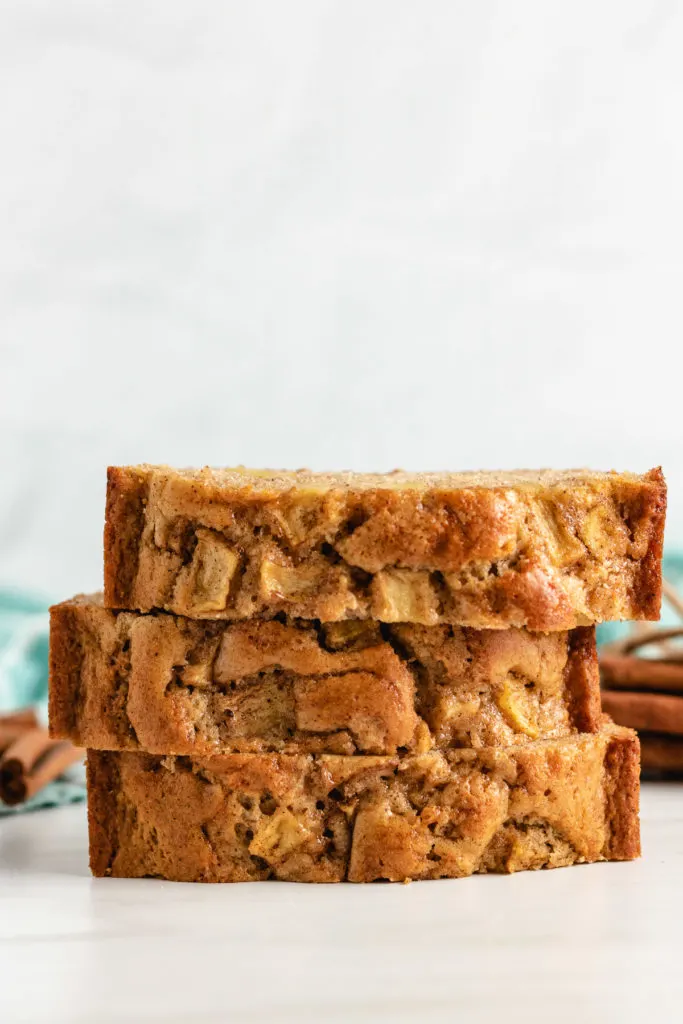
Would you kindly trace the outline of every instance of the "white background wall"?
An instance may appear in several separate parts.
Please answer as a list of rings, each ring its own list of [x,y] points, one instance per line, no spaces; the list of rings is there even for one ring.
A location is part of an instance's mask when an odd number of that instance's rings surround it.
[[[643,470],[661,461],[670,479],[669,541],[683,543],[683,460],[681,456],[683,209],[683,6],[674,2],[473,3],[363,0],[266,2],[5,0],[0,35],[0,582],[27,585],[56,597],[99,585],[105,465],[125,461],[370,468],[451,468],[582,464]]]

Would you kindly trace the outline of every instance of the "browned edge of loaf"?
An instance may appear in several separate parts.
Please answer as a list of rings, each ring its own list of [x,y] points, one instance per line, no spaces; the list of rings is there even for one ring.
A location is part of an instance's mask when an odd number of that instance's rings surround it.
[[[77,608],[69,601],[50,607],[48,710],[50,735],[54,738],[74,738],[80,735],[79,715],[83,667],[82,626]]]
[[[143,529],[148,489],[146,477],[127,468],[109,467],[107,471],[107,488],[104,535],[104,585],[105,605],[114,608],[129,608],[138,565],[140,544]]]
[[[595,626],[573,628],[568,631],[568,657],[565,678],[569,703],[569,712],[572,725],[580,732],[593,733],[599,731],[603,718],[600,694],[598,658],[595,637]]]
[[[91,873],[98,878],[109,875],[118,844],[118,817],[117,800],[119,784],[118,758],[108,756],[105,752],[88,750],[86,764],[88,799],[89,859]]]
[[[650,519],[651,525],[650,539],[647,552],[640,564],[638,578],[634,590],[634,604],[641,613],[640,617],[646,620],[658,620],[660,616],[662,596],[662,584],[661,563],[663,552],[665,522],[667,506],[667,486],[661,467],[655,467],[644,476],[656,486],[643,491],[638,512],[640,516]]]
[[[609,741],[606,753],[604,766],[605,776],[609,780],[607,795],[607,817],[612,827],[609,855],[612,860],[632,860],[638,858],[641,853],[639,811],[640,777],[640,743],[636,733],[630,730],[628,734],[615,735]]]

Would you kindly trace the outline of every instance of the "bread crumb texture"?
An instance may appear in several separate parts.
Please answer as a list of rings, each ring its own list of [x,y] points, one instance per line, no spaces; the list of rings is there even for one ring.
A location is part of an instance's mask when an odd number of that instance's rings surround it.
[[[330,622],[362,619],[432,625],[442,623],[484,628],[526,627],[536,630],[562,630],[606,620],[657,618],[661,599],[661,557],[667,489],[660,469],[644,475],[574,471],[438,474],[323,474],[238,469],[181,471],[158,465],[109,469],[105,537],[105,602],[113,608],[164,609],[193,618],[240,619],[279,614]]]
[[[154,877],[180,881],[231,882],[267,879],[314,882],[427,879],[555,867],[594,861],[631,859],[639,855],[638,798],[638,739],[631,730],[606,725],[599,733],[544,741],[514,747],[427,753],[402,757],[233,754],[209,758],[161,757],[148,754],[89,751],[88,770],[91,869],[97,876]]]
[[[388,624],[354,620],[325,624],[303,620],[193,621],[166,613],[144,614],[108,611],[97,596],[76,598],[51,609],[50,725],[53,735],[91,748],[200,756],[218,753],[275,751],[292,753],[365,754],[421,753],[433,749],[518,744],[580,732],[597,731],[602,718],[594,627],[545,634],[519,629],[496,631],[440,625]]]

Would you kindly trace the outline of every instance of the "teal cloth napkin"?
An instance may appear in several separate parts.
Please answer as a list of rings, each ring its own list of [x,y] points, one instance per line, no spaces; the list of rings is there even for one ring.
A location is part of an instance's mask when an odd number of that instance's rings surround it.
[[[29,705],[36,706],[39,720],[47,725],[48,634],[49,624],[47,602],[21,591],[0,589],[0,712],[10,711]],[[50,783],[31,799],[16,807],[8,807],[0,802],[0,816],[81,801],[85,798],[84,774],[82,765],[76,765],[61,779]]]

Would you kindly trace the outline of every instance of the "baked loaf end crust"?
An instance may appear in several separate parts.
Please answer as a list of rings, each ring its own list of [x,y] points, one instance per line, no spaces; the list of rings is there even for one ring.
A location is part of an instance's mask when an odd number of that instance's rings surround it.
[[[235,754],[205,759],[174,758],[135,753],[88,752],[90,859],[93,874],[132,877],[152,876],[181,881],[245,881],[271,878],[312,882],[425,879],[562,866],[589,861],[633,859],[639,855],[638,795],[639,779],[638,739],[632,731],[608,726],[601,733],[540,742],[521,747],[435,752],[401,758]]]
[[[181,471],[161,466],[109,468],[105,536],[105,603],[113,608],[164,609],[193,618],[235,619],[279,614],[330,621],[370,618],[385,622],[448,623],[483,628],[527,627],[536,630],[561,630],[605,620],[657,618],[661,599],[661,557],[667,491],[660,468],[643,475],[582,471],[437,474],[282,473],[241,469]]]
[[[295,753],[392,754],[451,748],[516,744],[578,732],[597,731],[602,720],[594,627],[544,634],[518,629],[502,631],[407,624],[385,625],[364,621],[324,624],[301,620],[194,621],[167,614],[118,613],[105,609],[97,596],[77,598],[51,608],[50,665],[50,724],[52,735],[90,748],[199,756],[217,753],[275,751]]]

